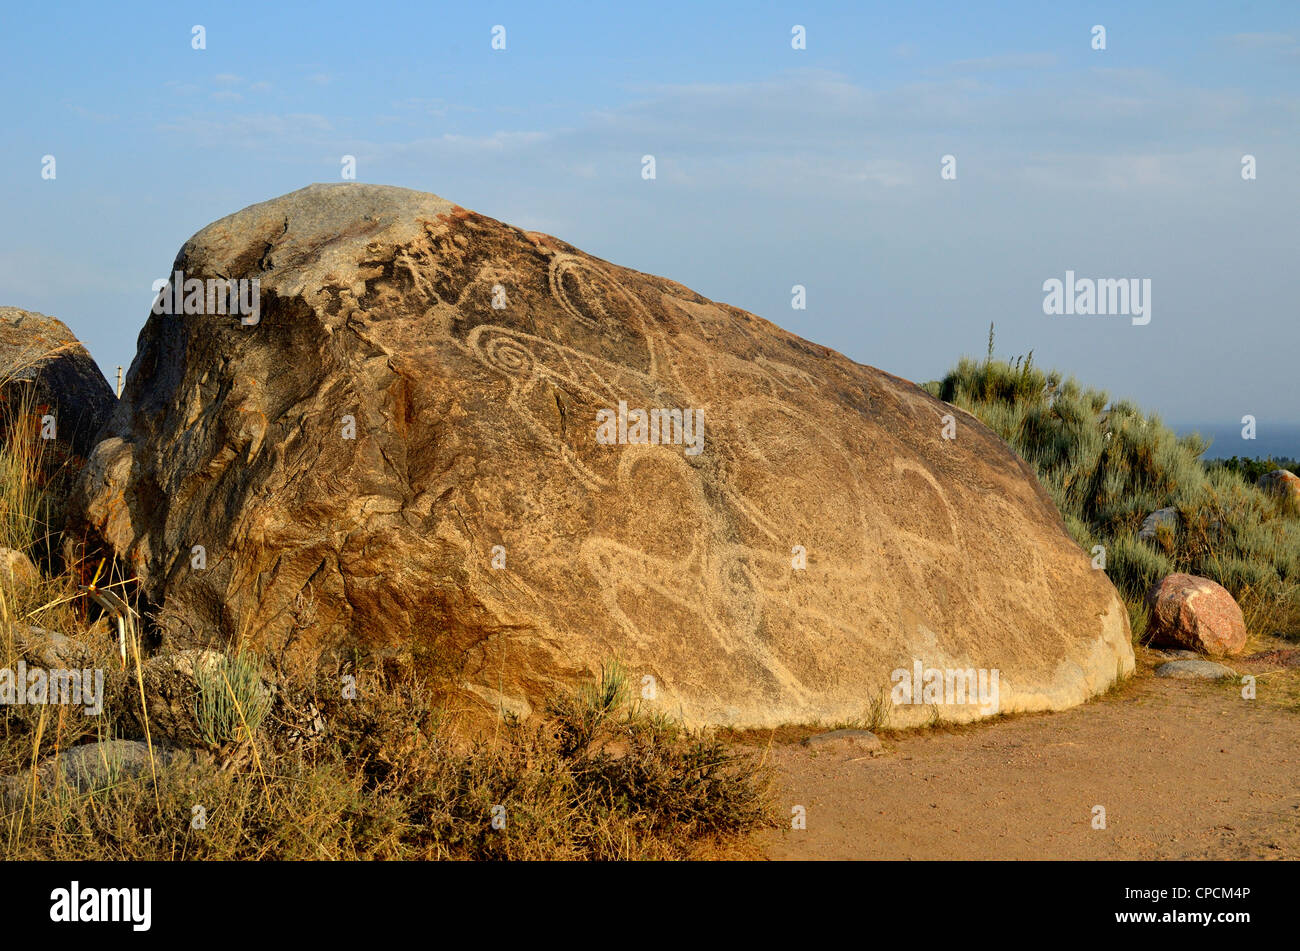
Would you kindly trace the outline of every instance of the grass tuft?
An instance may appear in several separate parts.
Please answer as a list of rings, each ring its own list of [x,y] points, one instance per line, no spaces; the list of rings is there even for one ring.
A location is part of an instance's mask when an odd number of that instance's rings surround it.
[[[195,711],[201,738],[211,749],[250,741],[269,712],[272,698],[269,691],[265,689],[259,665],[248,653],[240,652],[233,655],[222,655],[212,663],[196,662],[194,671],[198,688],[195,700]]]

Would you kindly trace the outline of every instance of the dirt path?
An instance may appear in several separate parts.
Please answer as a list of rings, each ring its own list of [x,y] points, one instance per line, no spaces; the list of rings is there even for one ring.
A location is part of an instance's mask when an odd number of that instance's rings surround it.
[[[1262,698],[1263,691],[1282,684],[1266,677],[1260,680],[1261,699],[1248,701],[1225,685],[1153,678],[1147,669],[1119,692],[1063,713],[1023,716],[950,732],[922,731],[887,741],[883,755],[867,756],[861,751],[812,751],[796,744],[771,748],[777,772],[777,796],[785,816],[796,803],[806,808],[806,830],[772,832],[762,843],[769,857],[799,859],[1177,859],[1300,858],[1300,710]],[[1105,806],[1107,829],[1092,828],[1095,805]],[[1291,694],[1298,674],[1288,670],[1286,693]]]

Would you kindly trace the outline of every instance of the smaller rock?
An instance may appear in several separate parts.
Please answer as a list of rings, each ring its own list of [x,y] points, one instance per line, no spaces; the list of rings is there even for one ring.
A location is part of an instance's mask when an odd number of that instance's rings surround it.
[[[854,729],[840,729],[807,737],[800,742],[806,748],[818,750],[851,750],[859,752],[876,752],[882,750],[883,744],[875,734],[869,731]]]
[[[35,422],[48,413],[56,418],[57,437],[45,449],[64,448],[83,458],[89,454],[99,430],[108,420],[117,404],[114,392],[88,352],[66,325],[56,318],[11,307],[0,307],[0,432],[6,431],[17,413],[34,414]]]
[[[1268,494],[1284,498],[1288,497],[1296,503],[1300,503],[1300,477],[1285,469],[1278,469],[1262,474],[1257,481],[1257,485]]]
[[[94,742],[71,748],[42,762],[36,769],[35,786],[39,793],[63,787],[77,794],[93,792],[121,779],[136,776],[150,769],[151,756],[149,746],[143,741],[118,739]],[[0,803],[9,812],[20,807],[33,788],[33,775],[27,772],[0,778]],[[175,750],[155,743],[152,752],[152,762],[161,768],[175,757]]]
[[[1242,611],[1228,591],[1210,579],[1183,573],[1175,573],[1164,578],[1150,589],[1146,597],[1146,604],[1151,613],[1150,624],[1153,645],[1193,650],[1205,655],[1216,656],[1238,654],[1244,647],[1247,635]]]
[[[1137,533],[1139,540],[1154,541],[1157,537],[1158,531],[1161,526],[1168,526],[1170,530],[1176,530],[1178,525],[1178,510],[1174,507],[1166,507],[1154,511],[1145,518]]]
[[[1227,678],[1235,678],[1239,676],[1235,670],[1219,663],[1205,660],[1176,660],[1159,665],[1155,670],[1155,675],[1159,677],[1181,679],[1208,679],[1215,680]]]
[[[32,662],[48,669],[77,669],[89,666],[93,663],[93,652],[88,644],[80,640],[33,625],[29,625],[24,629],[14,629],[14,643],[18,652]]]
[[[40,580],[39,572],[28,556],[22,552],[13,549],[0,547],[0,582],[14,588],[30,586]]]

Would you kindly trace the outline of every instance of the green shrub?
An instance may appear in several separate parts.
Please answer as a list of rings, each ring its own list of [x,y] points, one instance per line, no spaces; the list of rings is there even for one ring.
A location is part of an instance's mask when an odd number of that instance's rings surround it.
[[[1133,602],[1141,603],[1150,587],[1161,579],[1177,569],[1169,557],[1131,535],[1114,536],[1107,550],[1107,574],[1118,589],[1126,594],[1127,599]]]
[[[940,397],[972,413],[1006,441],[1032,466],[1061,512],[1072,537],[1087,550],[1099,543],[1107,548],[1107,572],[1128,602],[1140,603],[1149,585],[1171,571],[1182,571],[1213,578],[1239,598],[1249,593],[1270,605],[1268,617],[1281,620],[1283,630],[1300,636],[1300,598],[1295,593],[1300,577],[1300,520],[1289,500],[1271,498],[1253,484],[1259,473],[1277,465],[1239,460],[1205,465],[1201,459],[1209,444],[1197,434],[1180,438],[1155,414],[1145,414],[1129,400],[1111,400],[1107,393],[1032,366],[1032,357],[1008,362],[991,358],[981,361],[964,358],[939,382]],[[1138,540],[1137,531],[1150,512],[1172,506],[1179,512],[1179,530],[1159,529],[1151,542]]]
[[[212,663],[196,662],[194,671],[198,689],[195,700],[195,711],[202,740],[211,747],[217,748],[251,739],[270,710],[272,698],[269,691],[264,685],[259,666],[250,655],[240,652],[233,655],[223,655]]]

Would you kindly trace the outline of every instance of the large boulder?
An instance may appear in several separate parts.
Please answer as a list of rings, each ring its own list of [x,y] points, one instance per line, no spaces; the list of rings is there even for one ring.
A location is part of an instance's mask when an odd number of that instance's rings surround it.
[[[186,280],[260,280],[260,312],[148,316],[119,406],[83,477],[72,526],[125,562],[161,618],[180,618],[171,636],[224,644],[236,636],[281,664],[398,650],[448,681],[454,709],[530,714],[542,699],[620,658],[632,673],[634,694],[690,722],[755,726],[859,718],[913,668],[998,671],[998,704],[933,702],[947,719],[1067,707],[1102,691],[1134,665],[1126,611],[1110,582],[1070,538],[1051,500],[1016,453],[972,417],[903,380],[796,337],[752,314],[708,300],[679,284],[598,260],[553,237],[520,230],[430,195],[387,186],[316,185],[222,218],[186,242],[172,268]],[[917,683],[913,704],[895,708],[891,723],[924,722],[933,709]],[[658,444],[642,429],[646,409],[690,412],[663,416]]]
[[[114,393],[91,356],[66,325],[56,318],[11,307],[0,307],[0,403],[4,411],[0,416],[0,425],[10,426],[16,413],[31,415],[33,431],[40,432],[40,417],[53,416],[53,442],[83,458],[89,454],[98,432],[110,416],[116,403]]]
[[[1210,579],[1183,573],[1175,573],[1165,577],[1149,589],[1145,600],[1150,613],[1151,642],[1155,645],[1184,648],[1213,656],[1233,655],[1241,652],[1245,645],[1247,634],[1242,611],[1229,591]]]

